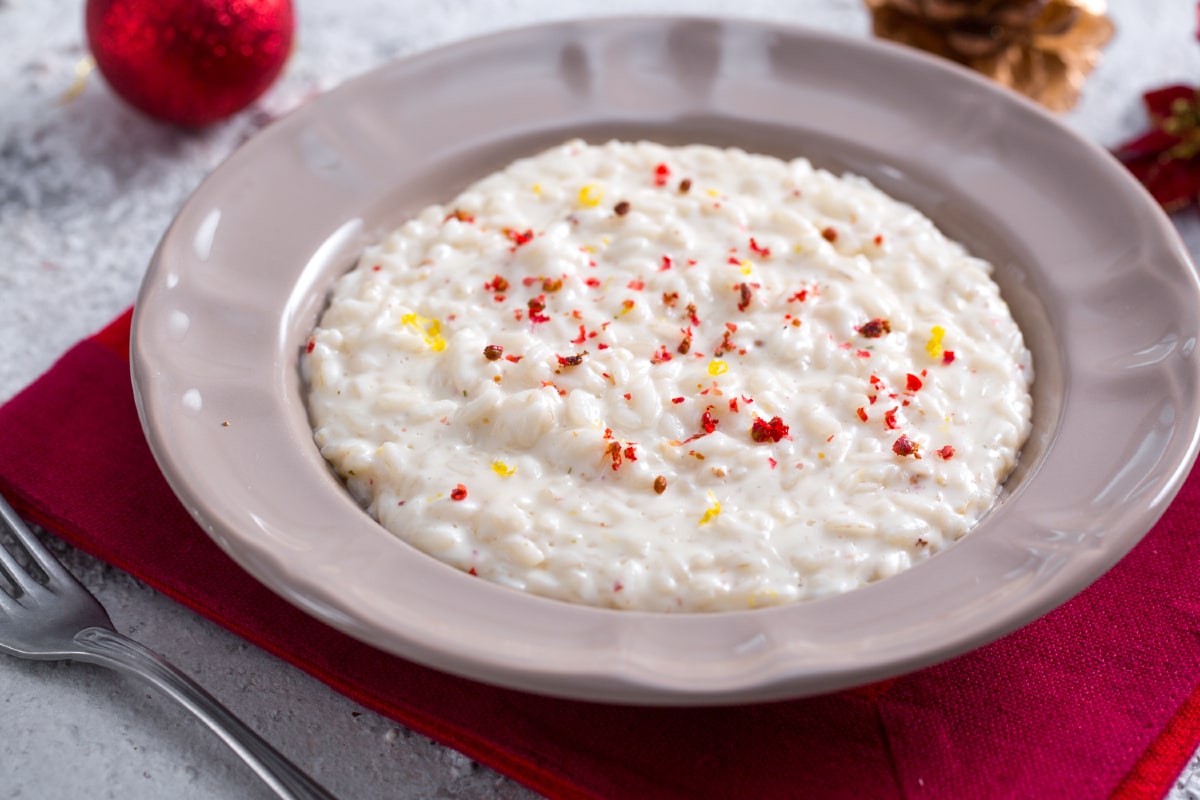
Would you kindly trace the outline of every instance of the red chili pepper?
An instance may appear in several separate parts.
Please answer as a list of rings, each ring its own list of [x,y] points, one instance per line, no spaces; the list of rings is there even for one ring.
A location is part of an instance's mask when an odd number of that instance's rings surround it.
[[[895,419],[895,415],[900,408],[896,407],[885,412],[885,425],[887,429],[897,429],[898,425]]]
[[[450,498],[455,501],[463,501],[467,496],[467,489],[463,484],[459,483],[450,493]]]
[[[769,441],[776,442],[789,435],[790,431],[789,426],[784,423],[780,417],[777,416],[768,421],[758,417],[753,420],[751,431],[751,438],[755,441],[760,443]]]
[[[868,321],[856,330],[863,336],[867,338],[878,338],[886,334],[891,332],[890,322],[885,319],[877,318]]]
[[[918,376],[911,373],[906,374],[906,387],[908,391],[915,392],[921,389],[923,385],[922,381]]]
[[[919,459],[920,457],[918,444],[909,439],[904,433],[895,442],[892,448],[894,453],[900,456],[905,457],[911,455]]]
[[[935,452],[943,459],[947,460],[951,459],[955,454],[955,449],[950,445],[946,445]]]
[[[654,184],[657,186],[665,186],[670,175],[670,168],[664,163],[660,163],[655,167],[654,174]]]

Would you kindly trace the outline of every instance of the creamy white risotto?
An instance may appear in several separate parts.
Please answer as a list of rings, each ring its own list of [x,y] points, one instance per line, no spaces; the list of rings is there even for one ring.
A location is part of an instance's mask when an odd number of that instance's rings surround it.
[[[836,177],[807,163],[708,147],[572,141],[486,177],[447,204],[428,207],[364,256],[338,284],[302,359],[316,443],[352,492],[381,524],[416,547],[479,578],[574,603],[662,612],[748,609],[841,593],[905,570],[961,538],[991,506],[1031,427],[1031,357],[986,264],[943,236],[927,218],[855,176]]]

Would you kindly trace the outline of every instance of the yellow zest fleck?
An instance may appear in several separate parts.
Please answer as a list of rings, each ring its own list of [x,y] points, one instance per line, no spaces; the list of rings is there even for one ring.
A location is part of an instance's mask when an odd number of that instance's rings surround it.
[[[542,192],[542,188],[540,183],[534,183],[531,188],[532,192],[536,195],[540,196]]]
[[[721,194],[718,190],[709,188],[706,193],[711,197],[717,197]]]
[[[606,247],[610,244],[610,237],[606,236],[601,239],[602,244]]]
[[[742,259],[740,263],[740,267],[742,274],[747,275],[751,274],[753,268],[753,264],[750,260],[746,259]]]
[[[618,317],[623,316],[633,310],[635,305],[634,301],[630,300],[626,300],[622,302],[622,308],[617,315]]]
[[[595,254],[596,250],[592,245],[586,245],[581,248],[585,251],[591,254]]]
[[[585,207],[595,207],[603,200],[604,192],[602,188],[594,184],[589,184],[582,187],[579,192],[578,198],[581,205]]]
[[[757,598],[761,597],[769,603],[767,604],[774,604],[778,599],[778,592],[771,590],[755,593],[749,597],[749,607],[754,608],[758,606],[758,602]]]
[[[796,244],[793,249],[796,254],[803,253],[804,249],[802,244]]]
[[[826,457],[825,456],[824,452],[818,452],[818,454],[817,454],[819,459],[823,459]]]
[[[430,319],[414,313],[410,313],[401,316],[401,323],[415,327],[421,334],[426,345],[436,352],[440,352],[446,349],[446,341],[440,330],[440,322],[435,319]]]
[[[705,525],[721,513],[721,506],[710,489],[707,494],[709,502],[709,506],[699,521],[699,525]]]
[[[719,359],[713,359],[708,366],[708,373],[713,376],[717,376],[728,372],[729,367],[726,361]]]
[[[945,329],[940,326],[934,326],[931,330],[931,337],[926,345],[927,352],[931,358],[936,359],[942,356],[943,352],[942,344],[945,334]]]
[[[512,467],[501,461],[497,460],[492,463],[492,470],[498,475],[505,477],[512,475],[516,472],[516,468]]]

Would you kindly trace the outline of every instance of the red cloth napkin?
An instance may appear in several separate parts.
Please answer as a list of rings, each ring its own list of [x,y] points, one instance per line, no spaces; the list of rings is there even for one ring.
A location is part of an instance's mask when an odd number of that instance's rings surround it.
[[[127,363],[129,315],[72,349],[47,374],[0,409],[0,488],[27,517],[329,684],[332,688],[553,798],[805,797],[810,798],[1162,798],[1200,740],[1200,472],[1193,473],[1174,504],[1146,539],[1112,571],[1065,606],[990,646],[932,668],[862,689],[795,701],[726,708],[658,709],[564,701],[488,686],[438,672],[377,651],[316,622],[269,592],[233,564],[191,521],[157,470],[137,421]]]

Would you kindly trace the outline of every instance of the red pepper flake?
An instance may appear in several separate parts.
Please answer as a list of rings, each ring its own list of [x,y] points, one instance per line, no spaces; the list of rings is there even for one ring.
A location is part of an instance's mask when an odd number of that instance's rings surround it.
[[[898,428],[898,424],[896,421],[895,416],[900,407],[895,407],[885,412],[884,416],[886,429],[893,430]]]
[[[546,307],[544,294],[530,299],[527,302],[531,322],[538,323],[548,322],[550,317],[543,313]]]
[[[718,358],[729,352],[735,351],[737,348],[731,339],[731,334],[729,330],[723,332],[721,342],[715,347],[713,356]]]
[[[455,219],[461,222],[472,223],[475,221],[475,217],[461,209],[456,209],[446,215],[443,222],[449,221],[451,219]]]
[[[911,440],[905,434],[901,434],[893,445],[892,449],[895,454],[903,457],[912,456],[920,460],[919,445],[915,442]]]
[[[867,350],[862,349],[858,349],[855,353],[857,357],[862,358],[871,358],[871,352]]]
[[[382,266],[377,264],[372,267],[372,271],[378,272],[382,270]]]
[[[660,345],[650,359],[651,363],[657,364],[672,360],[672,356],[668,351],[665,345]]]
[[[635,306],[635,301],[631,299],[627,299],[622,302],[622,309],[621,314],[627,313],[632,310]]]
[[[601,286],[601,281],[594,277],[590,277],[585,280],[585,283],[588,287],[597,288]]]
[[[663,494],[667,487],[667,481],[665,477],[661,475],[655,477],[653,488],[656,494]]]
[[[613,441],[606,446],[605,454],[612,459],[612,470],[617,471],[623,462],[621,446],[619,442]]]
[[[884,242],[884,238],[882,234],[878,234],[874,237],[873,241],[876,246],[882,246],[883,242]]]
[[[695,303],[687,303],[686,312],[691,325],[697,326],[701,323],[697,315],[697,308]]]
[[[503,277],[497,274],[493,278],[492,280],[484,284],[484,289],[488,291],[499,293],[507,291],[509,287],[508,281]]]
[[[315,348],[315,340],[309,340],[306,346],[306,353],[312,353]]]
[[[636,450],[636,445],[633,443],[629,443],[624,449],[624,457],[631,462],[637,461]]]
[[[456,501],[463,501],[467,496],[467,489],[461,482],[451,491],[450,496],[451,500]]]
[[[807,300],[809,293],[808,289],[802,289],[787,299],[787,302],[803,302]]]
[[[772,457],[768,457],[767,461],[772,469],[776,469],[778,462]]]
[[[949,460],[955,455],[955,451],[954,447],[950,445],[946,445],[936,451],[937,455],[944,460]]]
[[[503,354],[503,346],[491,344],[486,346],[483,350],[484,357],[489,361],[495,361],[500,359]]]
[[[511,229],[504,229],[504,233],[507,238],[514,243],[510,250],[515,251],[517,247],[524,245],[531,241],[534,236],[533,231],[529,229],[523,232],[516,231]]]
[[[555,292],[560,290],[563,285],[563,281],[561,277],[552,279],[548,278],[544,279],[542,286],[543,290],[547,292]]]
[[[662,296],[662,301],[666,307],[674,307],[675,304],[679,297],[678,292],[672,292],[668,293],[664,292]]]
[[[514,363],[518,363],[522,360],[523,356],[515,355],[508,355],[504,356],[505,360]]]
[[[655,167],[654,174],[654,185],[659,186],[665,186],[670,175],[670,168],[664,163],[660,163]]]
[[[630,393],[624,393],[623,397],[628,401],[632,399],[632,394]]]
[[[838,232],[831,226],[823,229],[821,232],[822,237],[828,242],[833,243],[837,241],[838,237]]]
[[[737,307],[739,311],[746,311],[750,304],[752,297],[752,289],[751,284],[743,282],[735,286],[739,293],[739,301]]]
[[[644,282],[639,279],[632,279],[626,287],[632,290],[639,291],[644,290],[645,286]]]
[[[619,216],[625,216],[631,209],[630,202],[622,200],[614,206],[614,213]]]
[[[942,360],[944,365],[948,365],[954,362],[956,357],[954,351],[950,350],[944,350]]]
[[[685,397],[679,396],[671,399],[672,404],[680,404],[685,402]]]
[[[476,567],[472,567],[468,570],[468,574],[473,576],[477,576],[478,574],[475,568]]]
[[[742,395],[740,399],[744,403],[748,405],[752,404],[754,402],[752,398]]]
[[[789,426],[784,423],[780,417],[776,416],[769,421],[759,417],[754,418],[751,429],[751,437],[755,442],[764,443],[768,441],[777,442],[789,435],[790,431]]]
[[[613,433],[611,428],[606,428],[603,434],[603,439],[607,440],[611,440],[613,437]]]
[[[623,590],[623,584],[619,581],[614,581],[613,586],[613,592],[619,592]]]
[[[891,332],[891,327],[888,320],[880,318],[875,318],[865,323],[857,328],[858,333],[867,338],[878,338]]]
[[[588,337],[585,326],[581,324],[579,327],[579,335],[574,339],[570,340],[572,344],[581,344],[585,342]]]
[[[670,256],[663,254],[661,261],[660,271],[666,271],[671,269],[673,265],[673,262]]]
[[[906,387],[909,392],[915,392],[921,389],[923,385],[923,383],[919,377],[909,372],[906,376]]]
[[[597,346],[599,350],[604,350],[609,349],[609,345],[605,343],[599,343]]]
[[[583,363],[584,358],[587,354],[587,350],[582,352],[570,355],[565,357],[560,355],[556,355],[557,360],[560,367],[571,367],[578,366]]]
[[[681,194],[685,194],[689,192],[692,187],[692,180],[689,178],[685,178],[681,180],[678,186],[678,190]]]
[[[719,420],[713,418],[710,411],[706,409],[701,416],[701,427],[706,435],[713,433],[719,424]]]
[[[518,321],[522,320],[524,316],[524,311],[518,308],[513,310],[514,318]]]
[[[857,415],[861,421],[865,422],[868,421],[868,416],[863,406],[856,409]]]
[[[677,352],[681,354],[686,354],[690,351],[693,339],[693,334],[691,328],[680,329],[684,336],[677,348]]]
[[[769,248],[761,247],[758,245],[755,238],[751,237],[749,241],[749,246],[752,251],[764,259],[769,258],[771,254],[771,250]]]

